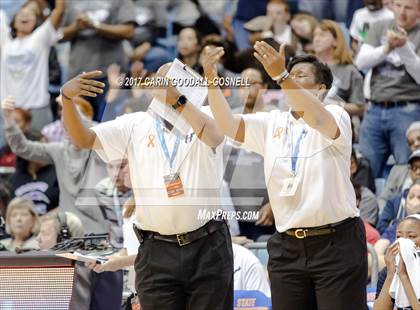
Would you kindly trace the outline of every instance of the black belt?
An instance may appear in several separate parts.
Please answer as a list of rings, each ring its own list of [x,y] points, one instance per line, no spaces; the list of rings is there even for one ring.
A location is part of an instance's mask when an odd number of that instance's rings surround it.
[[[308,237],[320,236],[325,235],[331,234],[342,229],[346,228],[349,224],[359,220],[359,217],[352,218],[348,218],[342,221],[335,223],[316,227],[304,228],[295,228],[287,230],[283,232],[289,236],[297,237],[295,238],[302,239]]]
[[[380,102],[372,101],[372,104],[379,107],[387,109],[397,107],[401,107],[406,106],[413,103],[418,103],[418,101],[386,101]]]
[[[141,243],[146,239],[154,239],[172,243],[176,243],[180,246],[184,246],[204,237],[205,237],[222,228],[224,224],[224,221],[211,220],[203,226],[193,231],[180,234],[168,235],[162,235],[156,232],[143,230],[138,229],[136,225],[133,225],[133,228],[139,241]]]

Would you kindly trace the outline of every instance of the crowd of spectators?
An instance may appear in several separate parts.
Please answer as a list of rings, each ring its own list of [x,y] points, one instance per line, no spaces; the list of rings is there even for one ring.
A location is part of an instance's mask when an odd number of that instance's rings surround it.
[[[134,209],[129,182],[127,162],[121,161],[106,165],[92,152],[78,148],[68,138],[61,119],[61,99],[58,86],[84,71],[101,70],[103,74],[97,79],[106,84],[104,93],[92,99],[79,98],[77,104],[84,121],[91,126],[122,114],[146,111],[152,99],[150,88],[126,82],[133,78],[151,77],[162,64],[177,58],[202,75],[201,54],[205,46],[221,46],[226,51],[219,65],[219,73],[225,77],[241,77],[249,82],[247,87],[226,88],[222,91],[235,112],[244,114],[275,109],[288,110],[282,91],[268,76],[253,55],[253,44],[261,39],[277,49],[281,43],[286,43],[287,59],[303,54],[313,54],[330,67],[334,80],[326,100],[338,100],[351,117],[353,128],[353,149],[350,169],[361,217],[365,223],[367,239],[378,254],[380,268],[390,266],[389,249],[396,239],[406,217],[420,213],[420,0],[414,0],[181,0],[71,0],[2,0],[0,6],[0,98],[3,106],[0,121],[0,222],[6,224],[0,231],[0,248],[10,251],[49,249],[62,240],[63,216],[68,228],[66,239],[92,233],[109,233],[109,245],[120,250],[119,255],[122,259],[95,271],[113,271],[132,264],[136,249],[131,229]],[[225,157],[224,192],[231,198],[229,207],[242,211],[260,211],[258,220],[229,223],[232,235],[241,235],[253,241],[261,241],[276,230],[265,185],[262,156],[237,149],[228,142]],[[242,259],[235,257],[235,261],[253,262],[249,281],[259,282],[253,287],[269,293],[265,282],[251,274],[260,270],[253,257]],[[413,220],[414,234],[407,236],[411,239],[418,238],[420,231],[418,223]],[[242,201],[244,197],[259,198],[245,205]],[[244,249],[236,248],[237,255],[248,255]],[[235,278],[235,284],[249,280]],[[387,300],[378,290],[380,301]],[[241,283],[247,289],[254,286]]]

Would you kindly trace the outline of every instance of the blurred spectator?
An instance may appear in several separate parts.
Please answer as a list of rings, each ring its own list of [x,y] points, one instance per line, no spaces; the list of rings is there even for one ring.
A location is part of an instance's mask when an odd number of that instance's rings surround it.
[[[191,68],[196,71],[200,71],[199,58],[201,47],[201,35],[196,29],[191,27],[187,27],[182,30],[179,34],[178,45],[178,58]]]
[[[313,14],[316,18],[320,20],[325,19],[331,19],[341,23],[344,23],[346,20],[348,7],[348,3],[355,0],[309,0],[298,0],[298,7],[300,12],[309,12]]]
[[[419,99],[420,71],[415,68],[420,68],[420,26],[419,22],[420,10],[418,0],[393,0],[394,20],[379,21],[370,27],[365,42],[362,46],[356,60],[356,64],[360,70],[373,68],[371,83],[371,103],[362,123],[360,133],[360,150],[371,163],[374,175],[378,178],[383,176],[383,170],[390,154],[392,154],[397,164],[406,164],[410,152],[403,138],[408,127],[413,122],[420,119],[420,103]]]
[[[252,252],[243,246],[232,243],[233,254],[234,258],[234,290],[240,290],[259,291],[263,293],[268,297],[272,296],[271,295],[270,287],[268,281],[266,272],[260,261],[258,259]]]
[[[64,140],[65,138],[65,132],[62,120],[61,121],[62,114],[62,110],[61,97],[59,96],[54,100],[56,100],[57,106],[57,120],[45,126],[44,127],[41,132],[47,141],[48,142],[60,142]]]
[[[70,141],[66,139],[60,142],[45,143],[30,141],[25,137],[21,131],[16,125],[12,117],[12,113],[14,106],[12,99],[8,100],[7,99],[2,102],[2,111],[4,118],[4,122],[6,137],[13,152],[29,161],[39,161],[54,165],[60,190],[59,202],[60,210],[65,212],[69,211],[77,215],[82,221],[87,232],[95,232],[102,228],[97,226],[97,221],[86,216],[78,210],[79,206],[76,202],[85,186],[86,179],[90,177],[95,178],[100,178],[101,172],[101,165],[94,154],[90,160],[90,150],[79,149]],[[90,105],[83,98],[77,98],[79,110],[91,111]],[[83,121],[92,126],[94,123],[87,119],[86,114],[82,116]],[[85,211],[86,206],[82,207]],[[101,213],[97,210],[98,215]]]
[[[289,23],[291,17],[290,15],[289,6],[286,1],[282,0],[270,0],[267,5],[267,15],[271,20],[272,24],[271,29],[273,33],[273,37],[279,44],[284,43],[292,46],[296,49],[297,40],[293,33],[292,34],[292,29]]]
[[[362,210],[360,216],[362,219],[364,224],[367,242],[373,245],[379,240],[380,236],[379,232],[371,225],[368,220],[364,219],[362,215]],[[353,183],[354,189],[355,189],[356,201],[356,205],[360,210],[362,198],[362,188],[360,185]]]
[[[249,21],[253,18],[258,16],[262,16],[266,14],[266,10],[267,0],[257,0],[253,1],[245,0],[238,0],[235,14],[233,18],[232,23],[233,30],[236,45],[239,50],[243,50],[248,48],[251,46],[248,39],[248,31],[244,28],[244,24]]]
[[[381,211],[388,200],[394,195],[400,193],[408,188],[412,183],[415,177],[415,170],[410,169],[410,164],[405,164],[401,165],[395,165],[393,166],[387,179],[382,193],[378,199],[378,203]],[[410,125],[406,132],[406,137],[408,145],[413,153],[417,150],[420,151],[420,121],[416,121]]]
[[[33,202],[38,215],[42,215],[52,210],[58,206],[59,200],[59,190],[57,178],[54,166],[41,161],[27,160],[18,156],[17,161],[16,172],[10,177],[10,181],[12,188],[12,192],[14,196],[27,198]],[[37,131],[32,130],[25,134],[26,138],[29,141],[40,142],[43,136]]]
[[[76,238],[83,237],[84,231],[82,223],[78,217],[74,214],[70,212],[58,212],[48,214],[40,218],[40,229],[37,238],[40,250],[49,250],[53,248],[57,243],[63,242],[72,238]]]
[[[74,0],[69,3],[69,7],[64,17],[63,40],[70,41],[71,47],[69,69],[69,79],[74,77],[84,71],[99,70],[103,71],[103,77],[98,79],[107,84],[107,79],[106,74],[108,66],[114,63],[119,65],[125,72],[128,68],[128,59],[123,50],[122,41],[126,39],[130,39],[134,36],[135,14],[135,8],[132,0],[112,0],[88,1]],[[100,121],[105,108],[105,92],[101,95],[97,96],[92,102],[95,114],[94,119]]]
[[[6,231],[11,236],[10,238],[1,240],[0,243],[4,245],[8,251],[16,251],[17,249],[22,250],[39,249],[38,243],[35,237],[39,229],[39,220],[32,201],[21,197],[12,199],[7,207],[6,222]]]
[[[355,152],[353,148],[351,155],[351,177],[354,184],[357,184],[358,187],[357,190],[360,191],[360,200],[359,202],[360,216],[363,220],[369,223],[375,227],[378,219],[378,214],[379,210],[375,195],[370,189],[363,184],[358,182],[358,180],[366,181],[364,180],[366,179],[359,177],[356,178],[356,174],[358,170],[359,164],[358,166],[358,161]],[[359,176],[363,176],[360,173]]]
[[[259,211],[259,219],[256,221],[242,220],[238,220],[241,235],[245,236],[250,239],[256,240],[260,235],[267,234],[271,235],[275,232],[274,219],[268,197],[268,194],[265,183],[263,157],[258,154],[237,148],[233,145],[234,148],[226,147],[225,152],[231,150],[225,170],[224,179],[229,187],[234,209],[242,213],[253,211]],[[233,113],[242,114],[250,114],[270,110],[270,106],[265,106],[263,100],[263,95],[267,87],[267,80],[260,69],[250,68],[242,72],[241,77],[249,83],[251,87],[239,88],[239,96],[242,102],[242,106],[233,109]],[[251,197],[255,200],[254,204],[244,203],[244,200]],[[254,176],[251,178],[247,177],[250,175]]]
[[[399,195],[394,196],[394,198],[388,201],[385,207],[380,216],[378,223],[378,230],[383,234],[393,221],[401,219],[408,215],[420,212],[419,208],[420,206],[419,198],[420,192],[420,179],[416,179],[410,187],[405,191]],[[420,157],[417,160],[420,169]]]
[[[121,115],[121,111],[124,101],[131,97],[131,91],[128,89],[124,89],[126,85],[121,85],[121,81],[125,81],[124,79],[126,74],[121,72],[121,68],[116,64],[111,64],[107,69],[107,75],[109,90],[107,93],[106,98],[107,105],[103,114],[102,121],[111,120],[120,115]],[[131,77],[135,78],[134,76]],[[131,65],[134,66],[134,64]]]
[[[313,35],[315,28],[318,24],[318,20],[312,15],[308,13],[298,13],[293,16],[290,23],[293,32],[296,36],[298,41],[296,53],[299,54],[305,53],[310,54],[314,54],[313,41]]]
[[[64,0],[56,0],[56,6],[49,18],[42,23],[39,21],[35,11],[29,6],[23,6],[14,17],[11,23],[11,28],[9,33],[5,32],[2,27],[0,38],[1,54],[1,74],[2,78],[0,84],[1,89],[0,94],[0,100],[5,99],[9,94],[16,98],[16,106],[22,108],[32,111],[32,127],[41,130],[43,126],[52,120],[52,115],[49,100],[48,86],[49,84],[48,63],[50,47],[57,42],[59,35],[57,30],[60,25],[62,15],[64,11]]]
[[[371,24],[378,21],[390,19],[393,19],[394,16],[391,10],[383,6],[382,0],[364,0],[365,6],[354,13],[351,24],[350,28],[351,44],[352,50],[356,53],[359,49],[360,45],[364,42],[368,32]]]
[[[351,156],[351,176],[355,183],[360,184],[361,186],[369,188],[370,192],[375,192],[375,187],[374,178],[368,161],[362,157],[358,155],[353,148]]]
[[[316,56],[322,61],[328,64],[333,74],[334,78],[332,87],[329,91],[328,96],[332,96],[336,95],[346,103],[344,109],[352,116],[362,116],[364,112],[365,100],[363,96],[363,78],[353,63],[350,51],[346,45],[340,26],[336,22],[329,20],[322,20],[316,27],[313,36],[313,45]]]
[[[414,285],[410,282],[412,277],[407,276],[409,271],[413,272],[415,269],[408,268],[400,256],[400,263],[396,265],[396,256],[400,255],[399,244],[393,244],[388,250],[384,259],[383,265],[385,268],[381,270],[378,276],[378,279],[376,291],[376,298],[373,310],[410,309],[419,309],[416,294],[419,294],[412,288],[414,287],[418,288],[418,284]],[[416,249],[420,248],[420,216],[409,216],[399,223],[397,230],[397,234],[398,238],[405,238],[413,241]],[[410,307],[399,308],[395,307],[395,299],[391,297],[390,292],[391,283],[393,282],[395,275],[398,275],[398,279],[402,282],[402,286],[411,305]]]
[[[7,206],[9,203],[11,199],[11,191],[8,182],[5,181],[0,178],[0,240],[3,239],[9,238],[10,236],[6,231],[5,217],[6,215]],[[5,250],[7,249],[4,246],[0,244],[0,251]]]
[[[5,217],[7,208],[7,206],[12,198],[12,195],[9,183],[5,181],[1,180],[0,181],[0,216],[1,216]]]
[[[23,133],[27,133],[30,129],[31,127],[32,117],[31,112],[20,108],[16,108],[13,112],[13,116],[17,126],[20,128]]]
[[[124,169],[128,169],[128,164],[127,160],[118,160],[107,164],[108,177],[100,181],[95,188],[95,194],[98,205],[102,212],[106,221],[110,238],[110,244],[114,247],[119,248],[123,248],[123,233],[122,229],[123,221],[123,206],[127,200],[132,194],[131,190],[124,183],[124,178],[125,176]]]
[[[256,42],[265,38],[273,38],[273,34],[271,30],[270,30],[272,26],[272,19],[267,16],[259,16],[252,19],[251,20],[244,24],[244,28],[249,32],[248,39],[251,46],[250,48],[253,48],[253,46]]]
[[[208,46],[212,48],[215,47],[223,47],[225,52],[218,66],[218,72],[221,77],[226,77],[230,76],[231,77],[238,75],[225,68],[227,67],[224,65],[233,61],[235,50],[236,52],[236,47],[232,41],[226,40],[220,35],[212,34],[213,35],[208,35],[203,38],[202,43],[202,47],[200,53],[200,74],[203,74],[201,64],[201,60],[204,54],[204,48]]]

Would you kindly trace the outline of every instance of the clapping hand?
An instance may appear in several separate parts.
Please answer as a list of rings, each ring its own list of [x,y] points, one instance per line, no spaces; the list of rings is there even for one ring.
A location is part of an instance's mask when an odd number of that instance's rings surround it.
[[[224,50],[223,47],[213,47],[207,46],[204,50],[204,52],[202,58],[202,64],[205,76],[209,79],[213,79],[213,78],[217,77],[218,72],[217,71],[217,65],[224,54]]]
[[[254,55],[257,59],[264,67],[264,68],[271,78],[278,76],[286,70],[285,63],[285,50],[286,44],[281,44],[279,51],[277,51],[270,45],[263,41],[257,41],[254,46],[255,51]]]
[[[1,103],[1,108],[4,119],[10,119],[15,108],[15,101],[13,97],[11,96],[7,96]]]

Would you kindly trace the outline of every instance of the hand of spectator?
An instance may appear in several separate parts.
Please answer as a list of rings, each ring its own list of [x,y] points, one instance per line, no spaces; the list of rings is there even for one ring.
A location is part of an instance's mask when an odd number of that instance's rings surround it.
[[[202,59],[202,64],[205,76],[209,79],[211,80],[216,77],[217,77],[218,72],[217,71],[217,65],[221,58],[224,54],[224,50],[223,47],[212,47],[208,46],[206,47],[205,47]]]
[[[399,246],[398,242],[396,243],[395,243],[388,248],[385,255],[385,262],[387,269],[387,275],[392,276],[394,275],[396,270],[395,267],[395,257],[399,252]]]
[[[77,28],[80,30],[86,29],[89,28],[93,28],[93,25],[87,14],[85,12],[81,12],[76,16],[76,20],[75,20]]]
[[[131,60],[134,61],[142,61],[147,53],[149,52],[152,46],[151,45],[149,42],[144,42],[135,48],[131,56]]]
[[[394,49],[405,45],[407,41],[407,34],[405,30],[401,28],[396,32],[392,30],[388,30],[387,33],[387,43],[386,52],[388,53]]]
[[[12,115],[15,108],[15,101],[13,97],[11,96],[7,96],[1,103],[1,108],[4,119],[8,119],[13,116]]]
[[[230,15],[225,15],[223,18],[223,29],[225,30],[227,38],[229,41],[233,41],[234,39],[234,29],[232,25],[232,16]]]
[[[148,72],[145,68],[144,65],[144,63],[139,61],[137,61],[132,64],[130,69],[132,78],[136,78],[145,79]]]
[[[240,245],[244,245],[250,243],[252,243],[255,242],[251,239],[249,239],[245,236],[232,236],[232,238],[231,238],[233,243]]]
[[[63,85],[61,92],[64,98],[69,98],[71,99],[75,97],[81,96],[96,97],[98,94],[103,93],[103,89],[106,85],[103,83],[92,79],[101,75],[102,75],[102,71],[91,71],[89,72],[80,74]]]
[[[280,48],[278,53],[275,49],[265,42],[261,41],[257,41],[254,45],[255,50],[254,55],[263,66],[267,73],[273,78],[278,76],[286,70],[285,63],[285,50],[286,44],[281,44]]]
[[[406,270],[406,265],[400,254],[400,257],[398,267],[398,275],[401,277],[408,276],[407,269]]]
[[[116,64],[111,64],[107,69],[107,77],[110,88],[111,89],[116,89],[120,88],[121,84],[121,81],[123,81],[125,76],[125,74],[120,72],[120,66]]]
[[[259,218],[256,222],[255,225],[260,226],[272,226],[274,223],[274,218],[270,203],[267,203],[261,208],[259,214]]]

